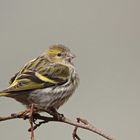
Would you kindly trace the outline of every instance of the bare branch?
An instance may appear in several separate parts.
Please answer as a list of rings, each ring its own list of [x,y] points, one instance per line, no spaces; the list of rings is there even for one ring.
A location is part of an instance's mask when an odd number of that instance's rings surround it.
[[[81,140],[79,136],[77,134],[78,127],[76,125],[72,134],[73,138],[73,140]],[[80,123],[79,117],[78,119],[77,117],[77,122]]]
[[[30,109],[29,120],[31,127],[31,140],[35,140],[34,133],[34,125],[33,127],[34,119],[33,115],[34,109],[34,104],[32,104]]]
[[[77,140],[81,140],[80,139],[76,133],[78,128],[80,128],[88,130],[101,136],[108,140],[116,140],[116,139],[106,134],[101,130],[97,128],[86,120],[87,119],[79,118],[78,119],[79,121],[77,122],[66,117],[64,117],[60,120],[57,119],[53,117],[49,117],[43,116],[37,113],[35,113],[33,117],[35,118],[33,119],[43,120],[37,124],[34,124],[36,125],[32,127],[34,128],[30,128],[29,131],[33,130],[32,129],[34,130],[40,126],[41,125],[45,123],[52,122],[59,122],[67,124],[74,126],[75,126],[75,130],[74,131],[76,132],[73,132],[75,136],[76,139],[77,137]],[[25,119],[29,119],[29,115],[24,115],[27,114],[27,110],[19,113],[16,114],[18,115],[13,115],[5,117],[0,117],[0,121],[4,121],[14,119],[21,118]]]

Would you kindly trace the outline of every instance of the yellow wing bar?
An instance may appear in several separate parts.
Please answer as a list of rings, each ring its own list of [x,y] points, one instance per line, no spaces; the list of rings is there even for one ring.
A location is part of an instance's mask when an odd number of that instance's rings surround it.
[[[53,83],[56,84],[57,82],[47,77],[40,74],[36,72],[35,75],[37,77],[41,80],[45,82]]]

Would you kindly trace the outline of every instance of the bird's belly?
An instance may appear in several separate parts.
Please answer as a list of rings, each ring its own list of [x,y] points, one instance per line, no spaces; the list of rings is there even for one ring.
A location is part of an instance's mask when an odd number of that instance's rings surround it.
[[[52,107],[56,109],[57,109],[67,101],[71,96],[74,92],[76,87],[71,85],[69,85],[67,86],[53,87],[42,89],[35,91],[32,92],[30,98],[31,102],[35,103],[38,107],[42,109],[46,109],[46,111],[48,107]]]

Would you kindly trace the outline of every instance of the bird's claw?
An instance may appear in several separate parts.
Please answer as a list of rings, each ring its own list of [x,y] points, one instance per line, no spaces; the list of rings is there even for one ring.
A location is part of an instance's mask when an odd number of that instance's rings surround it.
[[[59,121],[62,121],[64,119],[64,115],[57,112],[58,113],[55,113],[53,117]]]

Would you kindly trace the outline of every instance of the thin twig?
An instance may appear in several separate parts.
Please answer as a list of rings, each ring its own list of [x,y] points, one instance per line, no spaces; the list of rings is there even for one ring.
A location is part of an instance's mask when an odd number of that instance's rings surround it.
[[[72,134],[73,138],[73,140],[81,140],[79,136],[77,134],[78,127],[76,125],[75,127]],[[78,117],[77,120],[78,124],[80,121]]]
[[[41,124],[49,122],[59,122],[68,124],[76,127],[79,128],[85,129],[97,134],[103,137],[108,140],[116,140],[116,139],[106,134],[101,130],[96,128],[95,126],[90,123],[85,119],[81,118],[77,118],[81,121],[79,122],[77,122],[66,117],[62,117],[64,118],[61,120],[57,120],[56,118],[52,117],[41,116],[39,113],[38,115],[36,115],[35,119],[38,119],[43,121],[45,122],[40,122],[40,124],[34,126],[34,130],[35,129],[41,125]],[[15,116],[1,117],[0,116],[0,121],[4,121],[13,119],[22,118],[24,119],[25,118],[25,114],[24,116],[20,115],[22,116],[17,116],[19,117]],[[27,115],[26,118],[27,119],[29,119]]]
[[[33,115],[34,108],[34,104],[32,104],[30,110],[29,120],[31,127],[31,140],[35,140],[34,133],[34,128],[33,124],[34,120]]]

